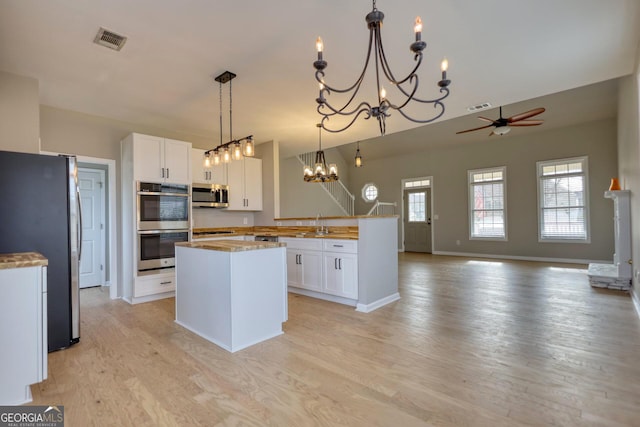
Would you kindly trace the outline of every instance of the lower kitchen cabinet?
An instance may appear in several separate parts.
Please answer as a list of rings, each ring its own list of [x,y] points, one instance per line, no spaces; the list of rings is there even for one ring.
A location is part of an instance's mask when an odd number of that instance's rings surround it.
[[[300,288],[316,291],[322,291],[322,252],[318,251],[311,251],[296,249],[291,249],[287,248],[287,265],[288,285]]]
[[[287,244],[287,266],[288,286],[290,286],[320,292],[322,291],[322,242],[316,239],[292,238],[283,238],[279,240]]]
[[[338,296],[354,299],[358,299],[358,265],[357,254],[353,254],[334,252],[324,252],[323,257],[323,292]]]
[[[35,260],[23,267],[7,267],[0,262],[0,341],[4,345],[0,355],[0,406],[21,405],[32,401],[30,385],[40,382],[47,378],[47,343],[48,339],[47,328],[47,260],[39,254],[28,253],[19,255],[29,257]]]
[[[151,274],[147,276],[137,276],[135,280],[133,297],[137,298],[152,295],[175,291],[175,269],[171,268],[167,273]]]
[[[323,239],[311,238],[283,238],[279,241],[287,243],[287,263],[288,285],[292,287],[354,300],[358,299],[358,266],[357,241],[353,240]]]

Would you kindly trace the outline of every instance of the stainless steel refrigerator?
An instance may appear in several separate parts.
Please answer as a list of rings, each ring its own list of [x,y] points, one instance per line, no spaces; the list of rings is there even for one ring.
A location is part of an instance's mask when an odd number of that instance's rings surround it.
[[[51,156],[23,153],[0,151],[0,253],[10,253],[36,251],[48,258],[47,278],[48,296],[47,308],[48,330],[48,352],[68,347],[78,342],[80,337],[79,284],[79,261],[81,253],[81,215],[77,177],[77,161],[75,157],[61,156]]]

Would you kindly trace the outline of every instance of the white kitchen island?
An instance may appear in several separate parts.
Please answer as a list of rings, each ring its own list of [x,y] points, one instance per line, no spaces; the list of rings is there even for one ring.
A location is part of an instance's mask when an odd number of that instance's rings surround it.
[[[286,249],[284,243],[228,240],[176,243],[176,323],[195,333],[230,352],[235,352],[283,333],[281,324],[287,320],[287,292]]]

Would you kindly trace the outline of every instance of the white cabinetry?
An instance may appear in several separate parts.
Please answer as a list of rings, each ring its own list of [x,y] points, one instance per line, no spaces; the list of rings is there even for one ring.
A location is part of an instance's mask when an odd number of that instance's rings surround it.
[[[288,286],[354,300],[358,299],[358,242],[354,240],[320,239],[312,238],[283,238],[279,240],[287,244],[287,264]]]
[[[175,269],[171,268],[164,269],[156,273],[139,272],[137,263],[139,248],[137,224],[137,206],[136,181],[191,185],[191,143],[147,135],[132,133],[121,141],[122,251],[122,273],[123,299],[132,304],[175,296]]]
[[[0,377],[2,384],[0,388],[0,405],[20,405],[32,401],[30,385],[40,382],[47,378],[47,293],[46,276],[47,266],[30,266],[28,267],[0,269],[0,340],[3,344],[3,349],[0,353]]]
[[[226,169],[226,165],[222,164],[205,168],[203,162],[205,150],[193,148],[191,150],[191,159],[192,179],[193,183],[218,184],[227,184]]]
[[[323,292],[338,296],[354,299],[358,299],[358,266],[357,245],[357,241],[337,240],[325,240],[323,250]]]
[[[232,162],[228,164],[229,205],[228,209],[233,210],[256,211],[262,210],[262,159],[244,157],[244,159]]]
[[[138,276],[135,281],[133,297],[138,298],[175,291],[175,270],[171,268],[171,272],[167,273],[154,274],[146,276]]]
[[[322,240],[314,239],[288,238],[284,238],[280,241],[287,243],[287,274],[289,286],[321,292],[323,288],[322,283]]]
[[[124,140],[126,144],[132,144],[133,150],[134,174],[134,180],[153,182],[168,182],[182,184],[191,184],[191,143],[158,137],[139,134],[132,134]]]

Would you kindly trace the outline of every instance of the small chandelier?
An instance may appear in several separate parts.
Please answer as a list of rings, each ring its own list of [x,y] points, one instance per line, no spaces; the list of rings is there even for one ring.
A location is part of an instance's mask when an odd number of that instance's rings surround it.
[[[233,72],[226,71],[214,79],[219,82],[220,118],[220,144],[215,148],[205,151],[203,161],[204,167],[209,168],[212,166],[217,166],[223,163],[229,163],[233,160],[240,160],[244,157],[254,157],[255,153],[255,149],[252,135],[247,136],[239,139],[233,139],[232,126],[232,89],[231,80],[237,76]],[[222,144],[222,85],[229,82],[229,124],[231,141]]]
[[[337,173],[338,173],[336,164],[332,163],[327,169],[324,153],[321,147],[321,138],[322,126],[321,124],[317,124],[319,131],[319,148],[315,156],[315,162],[313,170],[309,165],[304,165],[304,175],[303,177],[305,182],[327,182],[336,181],[339,179]]]
[[[362,167],[362,157],[360,153],[359,144],[359,140],[357,143],[357,148],[355,158],[355,167],[360,168],[358,167]]]
[[[313,64],[316,70],[315,77],[319,84],[319,96],[316,100],[318,104],[317,111],[322,117],[321,125],[325,130],[335,133],[341,132],[349,128],[361,114],[366,119],[374,117],[378,120],[381,136],[386,132],[385,119],[390,116],[390,110],[396,110],[407,119],[416,123],[429,123],[441,117],[445,111],[445,107],[442,102],[449,94],[448,86],[451,82],[446,75],[449,62],[445,59],[441,63],[442,78],[437,84],[440,88],[441,97],[433,99],[422,99],[415,97],[418,87],[419,79],[416,73],[421,64],[426,43],[421,40],[422,24],[420,17],[416,18],[414,29],[415,35],[415,41],[410,45],[410,49],[414,54],[415,67],[405,78],[396,79],[387,61],[382,42],[381,30],[384,14],[376,8],[376,0],[373,0],[373,10],[365,16],[370,33],[368,51],[363,69],[353,85],[344,89],[339,89],[327,85],[324,79],[327,63],[323,58],[323,42],[319,36],[316,42],[317,52],[317,59]],[[359,91],[372,55],[372,47],[375,60],[376,85],[378,94],[376,103],[372,104],[365,101],[350,107]],[[433,116],[422,119],[416,119],[411,117],[402,109],[412,101],[432,105],[436,110]],[[401,94],[402,99],[399,104],[392,103],[380,81],[380,73],[385,76],[391,86],[395,86]],[[328,128],[325,122],[334,116],[341,116],[352,117],[350,122],[342,128],[332,129]],[[333,92],[347,94],[348,100],[345,104],[339,107],[332,106],[325,98]]]

